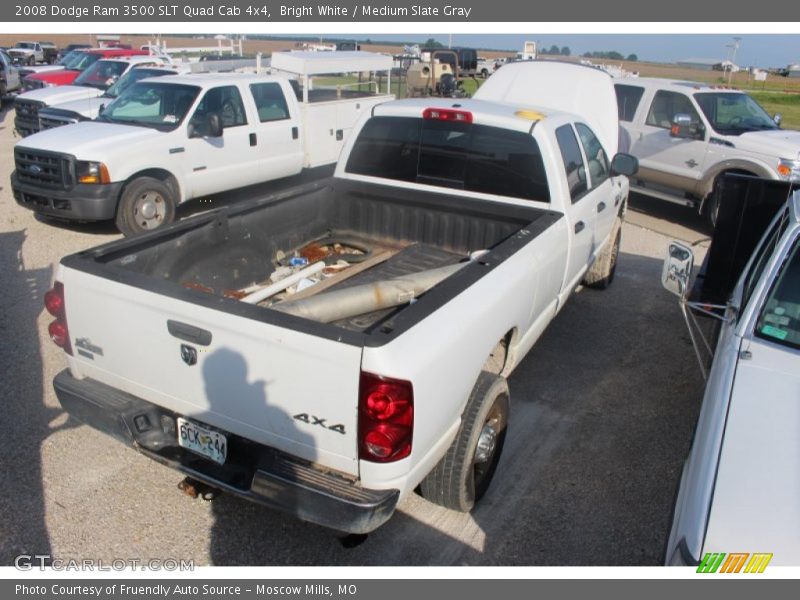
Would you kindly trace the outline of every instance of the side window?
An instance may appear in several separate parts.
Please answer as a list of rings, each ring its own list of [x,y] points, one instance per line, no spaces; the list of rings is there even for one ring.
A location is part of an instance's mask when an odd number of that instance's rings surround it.
[[[250,90],[253,96],[257,110],[260,122],[266,122],[289,119],[289,111],[283,91],[278,83],[260,83],[250,85]]]
[[[636,86],[617,84],[615,88],[617,98],[619,119],[622,121],[631,122],[634,117],[639,104],[644,92],[644,88]]]
[[[796,240],[780,272],[774,281],[757,323],[755,331],[756,335],[765,339],[794,348],[800,349],[800,241]]]
[[[588,164],[591,188],[594,188],[598,186],[610,176],[610,165],[605,151],[600,142],[590,128],[584,124],[577,122],[575,126],[581,141]]]
[[[207,122],[208,115],[215,112],[219,114],[224,128],[236,127],[247,124],[246,114],[240,93],[236,86],[225,86],[211,89],[206,92],[190,121],[196,128],[203,128]]]
[[[747,272],[744,284],[740,315],[743,314],[745,308],[748,304],[758,282],[777,244],[787,227],[788,223],[788,214],[785,210],[773,225],[757,249],[752,262]]]
[[[586,172],[585,167],[578,142],[576,138],[571,125],[564,125],[556,129],[556,137],[560,148],[570,192],[572,203],[576,203],[587,190]]]
[[[691,101],[686,95],[679,93],[661,90],[656,93],[650,108],[646,121],[647,125],[668,129],[671,127],[673,117],[678,114],[688,114],[691,118],[693,122],[700,122],[700,118]]]

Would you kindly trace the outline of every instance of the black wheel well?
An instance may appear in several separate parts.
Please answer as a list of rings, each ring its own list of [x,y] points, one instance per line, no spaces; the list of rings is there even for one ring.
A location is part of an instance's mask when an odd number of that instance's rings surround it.
[[[144,177],[148,177],[156,179],[168,186],[173,195],[173,199],[176,204],[180,202],[180,188],[177,180],[172,173],[164,169],[153,168],[140,171],[127,178],[122,188],[123,190],[134,180]]]

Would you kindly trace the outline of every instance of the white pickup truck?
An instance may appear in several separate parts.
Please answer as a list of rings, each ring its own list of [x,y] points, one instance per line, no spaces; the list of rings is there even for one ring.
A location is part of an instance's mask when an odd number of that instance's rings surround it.
[[[263,199],[196,216],[157,233],[122,240],[62,259],[45,306],[55,318],[49,329],[53,341],[65,350],[68,366],[53,382],[60,402],[70,414],[202,482],[331,528],[356,533],[369,532],[390,518],[399,500],[420,486],[425,498],[467,512],[486,490],[497,465],[509,419],[507,378],[582,281],[601,288],[613,281],[628,190],[626,175],[635,172],[635,158],[616,154],[618,126],[612,81],[606,73],[574,65],[530,63],[506,66],[482,87],[483,100],[406,100],[379,104],[364,116],[344,148],[333,177]],[[329,267],[337,274],[300,290],[307,273]],[[288,284],[298,282],[296,295],[277,300],[271,295]],[[298,271],[273,283],[258,284],[295,266]],[[361,251],[335,253],[339,245]]]
[[[391,82],[385,78],[386,92],[379,91],[376,80],[363,79],[362,74],[391,70],[391,57],[361,52],[311,53],[275,53],[271,67],[297,77],[238,74],[177,75],[139,81],[106,106],[97,120],[44,131],[18,142],[15,148],[15,171],[10,179],[17,203],[43,214],[66,219],[90,221],[114,219],[124,235],[137,234],[172,222],[179,202],[296,174],[307,168],[334,163],[348,135],[362,113],[394,97],[387,93]],[[352,71],[360,74],[349,79],[342,77],[332,86],[314,85],[311,76]]]
[[[738,90],[696,82],[643,78],[616,80],[620,121],[631,153],[639,159],[641,169],[631,184],[633,191],[666,201],[694,208],[706,216],[711,225],[715,224],[719,208],[712,192],[717,181],[727,173],[745,174],[769,179],[796,182],[800,181],[800,132],[781,129],[779,114],[772,118],[750,95]]]

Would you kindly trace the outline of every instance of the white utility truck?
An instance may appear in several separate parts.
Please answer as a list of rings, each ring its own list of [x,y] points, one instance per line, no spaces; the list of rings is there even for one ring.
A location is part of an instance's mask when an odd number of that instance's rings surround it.
[[[302,75],[302,83],[285,75],[229,74],[177,75],[139,81],[120,94],[96,120],[40,132],[19,142],[15,148],[15,169],[11,181],[17,203],[40,213],[60,218],[89,221],[114,219],[123,234],[132,235],[173,222],[178,203],[211,194],[294,175],[306,168],[335,163],[347,136],[362,113],[391,98],[387,75],[385,93],[377,88],[377,82],[364,74],[391,70],[391,57],[363,52],[274,54],[272,68]],[[334,86],[314,85],[313,74],[337,74],[352,72],[359,75],[336,77]]]
[[[333,177],[234,207],[206,213],[150,234],[111,243],[62,259],[46,299],[52,340],[65,350],[68,367],[53,382],[62,406],[75,417],[199,481],[337,530],[363,534],[389,520],[399,500],[419,486],[426,499],[465,512],[486,492],[498,462],[510,417],[507,379],[581,282],[603,288],[613,281],[628,190],[626,175],[635,172],[636,159],[617,153],[617,109],[611,77],[601,71],[575,65],[533,62],[506,66],[481,87],[482,100],[415,99],[383,103],[366,113],[347,141]]]

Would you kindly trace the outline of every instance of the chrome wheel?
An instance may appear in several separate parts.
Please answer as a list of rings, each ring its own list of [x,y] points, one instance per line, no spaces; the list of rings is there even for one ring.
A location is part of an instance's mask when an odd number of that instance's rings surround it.
[[[166,212],[166,201],[162,195],[153,191],[146,191],[139,196],[134,204],[134,216],[135,222],[143,229],[148,230],[157,228],[163,223]]]

